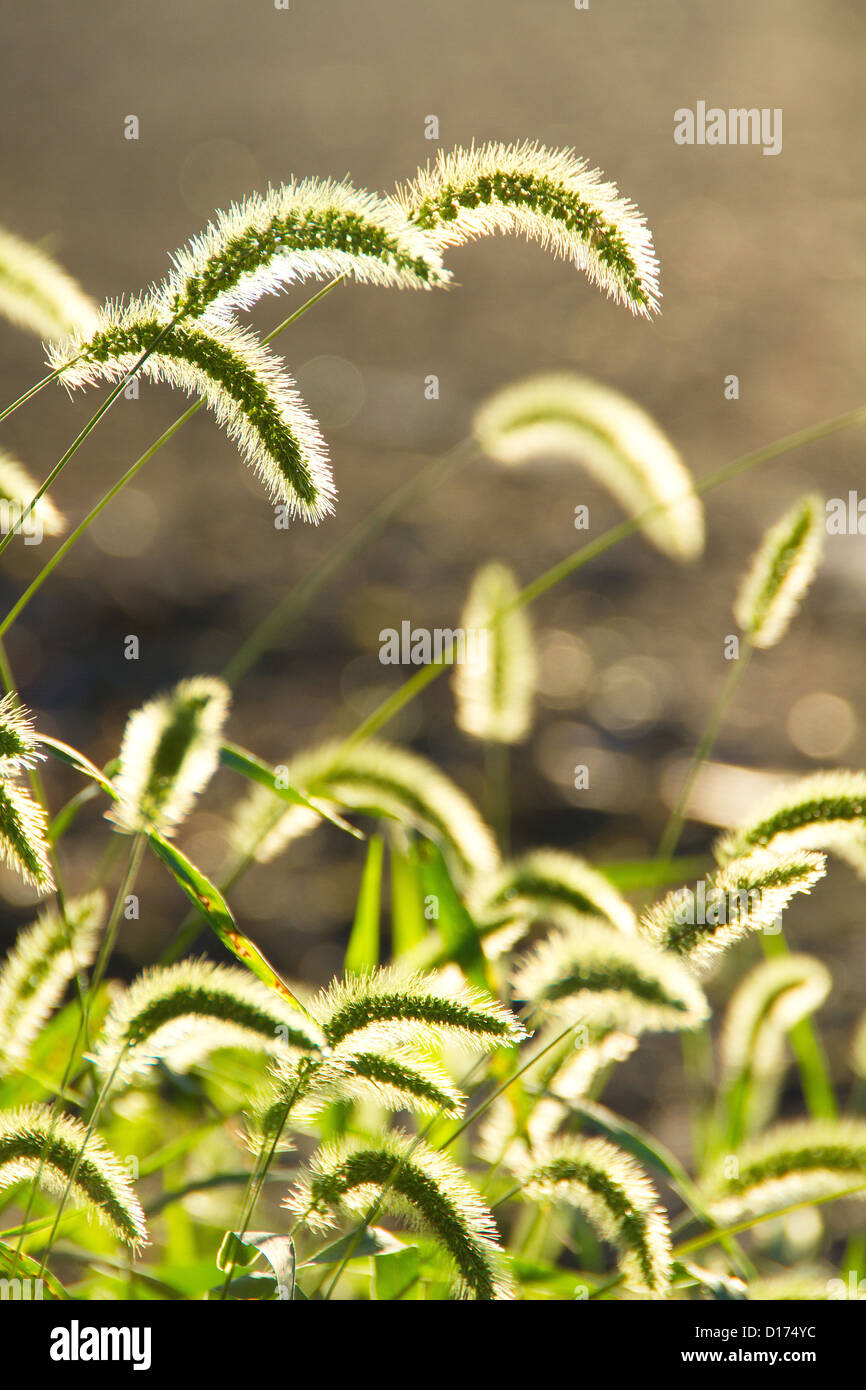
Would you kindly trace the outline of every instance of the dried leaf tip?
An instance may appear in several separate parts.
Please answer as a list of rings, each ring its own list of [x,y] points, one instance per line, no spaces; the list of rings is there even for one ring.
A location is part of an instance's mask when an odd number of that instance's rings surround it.
[[[153,829],[170,836],[188,814],[218,765],[221,734],[228,712],[230,694],[223,681],[213,677],[198,676],[182,682],[172,690],[153,699],[131,715],[125,728],[120,755],[120,766],[114,784],[119,800],[105,815],[121,829],[131,833]]]
[[[396,200],[401,210],[445,247],[495,233],[520,234],[574,264],[612,298],[647,318],[659,308],[658,268],[650,232],[640,211],[572,150],[551,149],[537,143],[492,144],[440,153],[433,166],[419,172],[414,180],[397,190]]]
[[[818,494],[808,494],[800,499],[767,533],[755,556],[739,592],[734,609],[735,618],[754,646],[765,648],[773,646],[783,637],[815,575],[822,554],[825,511],[823,499]]]
[[[695,491],[692,477],[674,446],[652,417],[632,400],[594,380],[571,373],[553,373],[525,379],[500,390],[483,403],[476,414],[473,427],[478,444],[489,457],[505,465],[520,466],[547,457],[564,458],[586,469],[640,525],[648,541],[672,558],[685,563],[700,556],[704,543],[703,507]]]

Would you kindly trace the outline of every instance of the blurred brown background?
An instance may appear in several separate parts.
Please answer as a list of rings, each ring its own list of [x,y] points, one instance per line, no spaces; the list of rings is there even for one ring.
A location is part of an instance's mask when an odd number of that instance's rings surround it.
[[[218,670],[269,606],[414,468],[465,436],[473,409],[488,391],[533,370],[572,367],[630,393],[662,422],[698,476],[762,443],[863,402],[866,210],[862,152],[866,11],[842,0],[595,1],[583,12],[566,0],[404,3],[294,0],[286,13],[267,0],[16,5],[2,4],[2,223],[51,249],[96,299],[133,292],[166,273],[169,253],[203,226],[214,207],[292,175],[334,175],[384,192],[442,147],[497,137],[575,146],[638,203],[652,226],[662,267],[664,314],[650,325],[607,302],[570,268],[520,241],[485,241],[449,254],[457,286],[437,296],[344,286],[293,327],[278,344],[330,439],[340,496],[337,515],[319,527],[276,531],[266,497],[208,415],[201,413],[151,463],[80,544],[14,630],[8,646],[21,691],[42,726],[104,762],[116,751],[127,710],[185,674]],[[861,484],[862,429],[783,459],[708,497],[709,543],[703,563],[683,572],[633,537],[541,602],[533,613],[544,661],[536,731],[514,757],[514,847],[554,843],[607,859],[654,852],[672,766],[694,746],[726,667],[721,654],[735,585],[764,528],[806,487],[843,497]],[[475,566],[500,556],[526,581],[579,544],[573,506],[589,502],[594,535],[617,518],[616,508],[580,474],[563,467],[506,474],[479,462],[421,503],[345,573],[238,690],[231,736],[278,762],[314,739],[349,730],[392,684],[396,673],[377,662],[382,626],[452,626]],[[783,773],[866,763],[865,541],[831,537],[821,575],[785,644],[754,661],[716,752],[724,764]],[[243,881],[231,899],[243,923],[287,973],[318,980],[339,969],[360,868],[360,847],[325,830]],[[837,983],[827,1010],[835,1068],[843,1070],[850,1023],[866,1000],[861,888],[841,865],[815,896],[790,911],[790,940],[831,960]],[[182,400],[144,382],[138,402],[121,400],[61,479],[56,500],[75,520],[182,409]],[[755,147],[685,148],[673,144],[673,110],[696,104],[784,108],[784,151],[772,159]],[[42,478],[96,406],[96,393],[69,400],[53,388],[3,424],[2,444]],[[479,750],[454,729],[451,693],[441,681],[388,732],[432,756],[473,795],[481,793]],[[141,879],[141,921],[123,929],[121,969],[152,961],[184,909],[155,866]],[[226,853],[223,818],[240,787],[223,771],[180,843],[204,868],[217,873]],[[42,373],[38,343],[0,325],[2,399],[12,400]],[[67,841],[67,878],[78,888],[104,848],[107,828],[91,807]],[[47,545],[8,549],[0,594],[4,610],[47,556]],[[17,880],[3,875],[7,932],[29,914]],[[264,301],[254,319],[266,331],[306,296],[302,286],[291,299]],[[55,807],[77,784],[54,770],[48,780]],[[576,762],[591,765],[590,793],[569,790]],[[693,823],[683,847],[703,850],[715,831]],[[140,636],[141,660],[124,660],[124,636]],[[439,146],[423,138],[426,115],[439,116]],[[739,375],[740,401],[724,400],[723,378]],[[424,377],[440,376],[440,400],[424,400]],[[139,116],[140,140],[123,139],[126,115]]]

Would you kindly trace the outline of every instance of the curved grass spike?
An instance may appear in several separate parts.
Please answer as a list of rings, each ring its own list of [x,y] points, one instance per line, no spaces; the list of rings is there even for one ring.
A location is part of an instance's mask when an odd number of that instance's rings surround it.
[[[758,848],[768,848],[777,854],[824,849],[834,851],[851,864],[861,877],[866,877],[866,773],[841,770],[813,774],[798,780],[785,782],[762,799],[742,823],[720,838],[715,847],[716,857],[723,865]]]
[[[50,863],[46,814],[42,807],[22,788],[7,780],[0,779],[0,861],[17,873],[24,881],[45,892],[54,890],[54,881]]]
[[[378,1195],[386,1209],[408,1218],[412,1224],[432,1234],[448,1252],[459,1274],[459,1295],[484,1300],[508,1298],[512,1293],[500,1267],[502,1252],[493,1216],[456,1163],[411,1136],[392,1133],[374,1147],[336,1145],[320,1150],[283,1204],[314,1229],[328,1229],[342,1213],[363,1214]]]
[[[860,1197],[866,1196],[866,1122],[851,1120],[826,1121],[809,1120],[778,1125],[742,1147],[737,1154],[727,1156],[706,1177],[702,1188],[712,1216],[719,1225],[727,1225],[820,1198],[829,1198],[861,1186]]]
[[[603,1139],[568,1138],[550,1141],[527,1157],[520,1173],[524,1198],[537,1202],[563,1202],[582,1211],[602,1237],[617,1248],[627,1284],[659,1299],[669,1295],[671,1271],[671,1244],[667,1218],[660,1205],[657,1192],[638,1164],[614,1145]]]
[[[469,799],[427,759],[383,741],[370,740],[361,745],[348,747],[333,741],[297,756],[286,765],[287,782],[312,798],[332,802],[346,810],[398,820],[440,843],[452,868],[464,876],[491,870],[499,860],[492,834]],[[321,818],[304,808],[290,808],[278,816],[279,802],[266,788],[255,788],[238,811],[233,831],[235,846],[242,852],[254,852],[258,862],[267,862],[279,854],[296,838],[319,825]]]
[[[124,305],[109,305],[102,311],[94,334],[77,334],[50,348],[47,361],[69,389],[122,380],[161,333],[165,335],[140,367],[141,373],[183,391],[201,396],[274,499],[305,519],[316,522],[333,509],[334,488],[326,447],[318,427],[277,358],[252,335],[232,323],[178,323],[165,332],[169,321],[152,298],[143,297]]]
[[[47,1019],[59,1002],[69,981],[93,960],[105,909],[104,896],[99,892],[65,902],[65,919],[53,904],[32,924],[21,931],[0,970],[0,1076],[25,1066],[32,1045]]]
[[[473,427],[478,444],[488,456],[506,466],[522,466],[550,456],[566,459],[586,469],[619,503],[630,517],[639,517],[647,540],[676,561],[691,561],[702,553],[704,542],[704,511],[690,475],[675,447],[649,414],[627,397],[591,379],[570,373],[555,373],[528,378],[496,392],[476,412]]]
[[[0,449],[0,532],[7,533],[29,505],[37,491],[38,485],[23,466]],[[49,497],[42,496],[30,513],[28,531],[51,536],[61,535],[65,527],[65,520]]]
[[[92,331],[96,321],[96,306],[84,293],[75,281],[42,250],[4,229],[0,229],[0,314],[12,322],[44,339],[55,339],[79,329],[85,333]]]
[[[219,678],[200,676],[180,682],[176,687],[148,702],[129,717],[122,740],[118,771],[113,781],[118,800],[105,815],[123,830],[132,833],[154,829],[169,837],[188,816],[195,801],[218,767],[221,740],[230,700],[229,690]]]
[[[49,1107],[34,1106],[0,1113],[0,1190],[39,1174],[40,1185],[51,1192],[62,1196],[77,1160],[77,1172],[71,1188],[73,1199],[90,1214],[95,1215],[123,1242],[135,1249],[147,1242],[144,1213],[125,1172],[118,1160],[94,1133],[88,1140],[86,1128],[77,1120],[53,1113]]]
[[[560,850],[538,849],[506,864],[494,874],[478,880],[473,887],[473,905],[479,921],[495,920],[500,914],[524,919],[527,925],[560,914],[594,915],[604,919],[627,935],[635,935],[637,924],[633,910],[604,875],[578,856]]]
[[[766,1122],[772,1111],[785,1067],[785,1046],[787,1033],[822,1004],[830,992],[832,981],[829,971],[819,960],[804,954],[789,954],[768,959],[755,966],[740,983],[729,1004],[721,1037],[720,1054],[727,1087],[730,1091],[740,1079],[748,1079],[748,1114],[742,1118],[749,1129]]]
[[[751,932],[778,932],[780,915],[797,893],[807,894],[826,873],[825,855],[801,850],[783,854],[760,850],[732,860],[713,874],[695,891],[685,888],[673,891],[644,914],[640,925],[642,934],[657,947],[685,959],[692,968],[702,970],[727,948]]]
[[[627,937],[609,926],[588,921],[554,933],[518,962],[512,982],[515,996],[540,1008],[543,1013],[572,1018],[589,1026],[613,1028],[632,1034],[648,1031],[693,1029],[709,1016],[707,1001],[690,971],[679,960],[634,937]]]
[[[823,498],[816,494],[808,494],[800,499],[767,533],[739,590],[734,609],[735,618],[754,646],[764,649],[773,646],[783,637],[815,575],[823,548],[825,510]]]
[[[820,960],[804,954],[792,954],[767,959],[754,967],[740,983],[729,1004],[721,1038],[721,1061],[727,1072],[738,1073],[747,1068],[759,1075],[774,1075],[781,1065],[784,1036],[798,1021],[819,1007],[826,1000],[832,985],[830,973]]]
[[[435,242],[390,202],[355,188],[349,183],[311,179],[270,188],[265,195],[254,194],[219,215],[202,233],[173,256],[174,268],[159,292],[160,304],[169,317],[219,313],[250,308],[260,297],[306,279],[346,276],[362,283],[423,289],[446,284],[450,278]]]
[[[454,991],[439,974],[406,974],[395,968],[385,968],[373,973],[335,982],[317,998],[312,1007],[330,1047],[354,1054],[363,1048],[407,1042],[437,1044],[448,1040],[485,1050],[518,1043],[528,1034],[511,1012],[482,990],[466,987]]]
[[[526,613],[518,607],[509,612],[494,626],[490,626],[491,619],[518,598],[519,586],[511,570],[501,563],[494,562],[481,567],[474,576],[459,625],[464,632],[473,634],[472,648],[477,652],[481,648],[480,659],[454,665],[453,685],[456,702],[456,722],[463,731],[478,739],[508,744],[519,743],[527,737],[531,726],[536,667],[531,627]],[[475,634],[484,635],[480,645]]]
[[[0,777],[14,776],[18,772],[34,768],[38,762],[44,760],[46,754],[40,749],[32,717],[18,702],[16,696],[10,692],[0,699]]]
[[[446,247],[496,233],[521,235],[571,262],[611,297],[646,318],[658,310],[658,267],[649,230],[639,210],[570,149],[550,149],[538,143],[507,144],[494,143],[440,154],[432,167],[419,171],[414,180],[397,190],[396,201],[404,214]]]
[[[119,1087],[147,1074],[156,1062],[162,1061],[181,1074],[218,1048],[235,1047],[276,1052],[287,1047],[317,1053],[323,1039],[306,1018],[283,1003],[277,994],[243,969],[219,966],[200,958],[146,971],[112,1004],[92,1058],[103,1078],[113,1075]]]
[[[391,1111],[405,1110],[430,1115],[440,1114],[450,1117],[460,1117],[466,1101],[442,1067],[406,1048],[400,1048],[388,1054],[374,1051],[349,1051],[327,1058],[313,1067],[306,1058],[301,1063],[278,1058],[272,1070],[274,1085],[270,1093],[257,1108],[255,1131],[259,1140],[274,1135],[289,1104],[295,1121],[304,1124],[335,1102],[371,1101]]]

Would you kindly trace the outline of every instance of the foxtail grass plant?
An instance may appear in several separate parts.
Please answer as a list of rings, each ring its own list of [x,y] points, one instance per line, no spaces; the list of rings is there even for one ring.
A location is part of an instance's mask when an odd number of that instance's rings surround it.
[[[536,673],[528,608],[620,542],[641,533],[665,561],[696,562],[704,549],[705,495],[773,459],[866,421],[866,407],[803,429],[696,479],[658,422],[611,386],[568,373],[537,376],[497,391],[477,409],[471,435],[383,500],[261,619],[220,675],[178,672],[146,685],[104,763],[47,732],[22,704],[2,640],[76,543],[147,464],[205,404],[276,503],[301,520],[321,521],[338,505],[327,442],[271,342],[341,284],[431,290],[453,286],[451,258],[467,240],[514,233],[563,258],[618,303],[650,322],[660,307],[658,268],[645,219],[615,186],[572,152],[526,143],[451,150],[385,197],[336,180],[294,180],[237,202],[176,253],[164,281],[98,309],[45,254],[0,233],[0,313],[47,340],[48,374],[0,413],[4,419],[51,383],[110,390],[43,481],[0,453],[1,552],[28,529],[63,538],[0,622],[0,856],[27,896],[27,921],[0,967],[0,1251],[4,1274],[39,1268],[50,1297],[116,1297],[115,1269],[156,1296],[181,1299],[493,1299],[573,1296],[576,1284],[597,1298],[820,1297],[820,1278],[798,1258],[781,1271],[759,1236],[765,1220],[866,1190],[866,1139],[856,1114],[843,1112],[813,1017],[834,989],[822,961],[786,950],[779,926],[795,900],[821,891],[830,852],[866,873],[866,773],[833,769],[789,782],[723,832],[701,884],[689,887],[675,855],[695,775],[712,750],[750,653],[782,639],[818,565],[821,498],[805,496],[769,531],[735,600],[742,645],[655,860],[598,866],[570,831],[566,848],[510,847],[503,751],[532,738]],[[586,470],[626,515],[521,587],[511,554],[475,565],[462,624],[486,634],[484,667],[461,666],[448,645],[342,738],[302,740],[287,726],[285,762],[274,765],[227,737],[231,690],[330,581],[411,502],[479,456],[528,469],[553,456]],[[262,949],[243,877],[271,863],[281,917],[303,926],[295,875],[303,838],[324,822],[350,849],[367,842],[344,966],[324,989],[284,973],[286,948],[277,930]],[[646,1074],[648,1035],[704,1036],[721,1021],[704,1098],[685,1093],[708,1137],[691,1166],[604,1099],[610,1077],[629,1067],[632,1096]],[[141,374],[195,398],[69,530],[49,492],[130,381]],[[457,728],[487,751],[488,796],[482,813],[470,796],[472,768],[448,776],[434,760],[380,735],[443,672],[453,676]],[[159,910],[171,930],[160,962],[143,961],[137,876],[155,863],[167,895]],[[263,298],[309,281],[325,282],[263,338],[238,319]],[[85,866],[71,834],[93,805],[109,851]],[[860,1258],[839,1248],[828,1226],[814,1257],[831,1280]],[[76,790],[50,815],[41,770],[59,763]],[[229,845],[222,868],[199,868],[199,846],[221,840]],[[803,1119],[780,1119],[801,1104],[787,1082],[788,1048],[798,1063]],[[854,1037],[853,1072],[866,1075],[862,1024]],[[187,953],[203,931],[218,959]],[[748,959],[757,937],[768,953],[762,965]]]

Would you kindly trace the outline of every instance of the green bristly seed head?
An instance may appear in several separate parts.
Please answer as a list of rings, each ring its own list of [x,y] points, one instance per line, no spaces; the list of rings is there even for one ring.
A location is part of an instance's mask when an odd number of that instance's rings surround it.
[[[691,476],[674,445],[651,416],[629,398],[595,380],[572,373],[550,373],[524,379],[495,392],[476,412],[472,428],[480,447],[490,457],[505,466],[527,466],[549,457],[562,459],[586,470],[597,483],[608,491],[631,517],[638,518],[647,540],[678,562],[694,561],[702,552],[704,543],[704,513]]]
[[[401,287],[426,288],[447,284],[449,277],[435,243],[388,201],[355,189],[348,183],[307,180],[270,189],[266,195],[255,194],[216,217],[203,234],[174,256],[175,268],[160,292],[160,300],[169,315],[195,318],[214,311],[223,316],[232,309],[251,307],[260,296],[305,279],[344,275],[362,282]]]
[[[287,1048],[317,1051],[322,1037],[294,1011],[282,1005],[281,998],[242,969],[217,966],[205,960],[190,960],[165,968],[158,967],[144,973],[117,1000],[110,1011],[93,1057],[102,1076],[113,1074],[118,1085],[145,1074],[159,1060],[181,1073],[218,1048],[237,1047],[269,1052]]]
[[[474,577],[460,621],[460,628],[475,639],[483,637],[483,654],[479,657],[454,666],[453,684],[457,707],[456,722],[467,734],[480,739],[509,744],[523,742],[531,729],[533,697],[536,671],[531,628],[525,612],[518,608],[504,612],[518,595],[519,587],[513,573],[505,566],[495,562],[483,566]],[[501,613],[505,614],[495,623],[490,622]]]
[[[744,822],[721,838],[715,849],[717,859],[724,864],[757,848],[768,848],[780,855],[788,851],[829,849],[836,852],[849,861],[862,877],[866,875],[866,773],[840,771],[820,772],[796,781],[784,783],[761,801]]]
[[[436,974],[408,976],[390,967],[373,974],[336,982],[315,1001],[313,1012],[320,1022],[327,1040],[332,1047],[339,1047],[357,1035],[366,1041],[372,1036],[397,1043],[408,1037],[411,1041],[452,1039],[483,1049],[510,1045],[523,1039],[527,1034],[516,1018],[493,998],[478,990],[464,988],[458,992],[450,992]],[[353,1053],[361,1045],[359,1041],[351,1043]]]
[[[358,746],[346,747],[337,742],[324,744],[290,760],[286,767],[287,782],[316,800],[328,802],[350,811],[396,821],[439,842],[455,877],[466,878],[493,869],[499,860],[493,835],[468,797],[428,759],[380,740],[371,739]],[[319,826],[322,818],[305,808],[296,807],[280,810],[281,804],[268,789],[256,787],[240,808],[235,822],[235,845],[241,853],[253,853],[259,862],[266,862],[282,852],[293,840]]]
[[[39,748],[32,718],[29,713],[19,705],[15,696],[7,694],[0,701],[0,776],[6,776],[34,766],[46,756]]]
[[[480,878],[474,886],[474,906],[479,920],[485,920],[502,912],[525,917],[528,923],[549,919],[557,913],[597,916],[606,920],[625,934],[632,935],[636,932],[636,918],[630,906],[605,877],[582,858],[563,851],[540,849],[528,853],[519,859],[504,865],[500,871],[491,876]]]
[[[24,881],[43,891],[51,891],[55,885],[50,865],[46,817],[43,808],[34,801],[28,792],[9,781],[0,780],[0,860],[20,875]]]
[[[524,1161],[520,1173],[524,1196],[532,1201],[561,1201],[581,1208],[603,1236],[618,1249],[627,1281],[659,1298],[668,1295],[671,1271],[671,1253],[669,1227],[656,1192],[639,1166],[618,1148],[604,1140],[568,1138],[545,1144]]]
[[[268,489],[272,499],[308,520],[317,521],[332,510],[334,490],[327,450],[320,432],[279,360],[252,335],[231,322],[181,323],[165,332],[168,322],[150,298],[122,306],[108,306],[102,312],[97,332],[88,338],[78,336],[51,349],[48,359],[51,368],[63,368],[60,379],[71,389],[102,381],[119,381],[165,331],[156,348],[139,369],[143,374],[190,394],[200,395]]]
[[[708,1004],[692,974],[675,958],[634,937],[628,937],[610,927],[588,919],[551,935],[518,963],[512,980],[515,996],[533,1003],[543,1011],[595,1027],[617,1028],[630,1034],[651,1030],[693,1029],[708,1016]]]
[[[649,233],[638,210],[572,152],[529,143],[520,145],[493,144],[441,153],[434,164],[397,193],[398,206],[420,227],[436,236],[442,246],[455,245],[472,238],[498,232],[523,234],[572,262],[608,293],[646,318],[658,309],[658,270]]]
[[[50,1014],[59,1002],[70,979],[89,964],[94,953],[105,905],[102,893],[94,893],[82,898],[67,901],[62,915],[56,906],[49,907],[37,921],[20,932],[10,953],[0,969],[0,1075],[25,1065],[31,1047]]]
[[[825,511],[823,499],[818,494],[809,494],[799,500],[767,534],[741,587],[734,609],[736,620],[754,645],[763,648],[775,645],[784,635],[806,591],[813,580],[822,553]]]
[[[747,1144],[739,1151],[734,1164],[729,1156],[709,1174],[703,1186],[713,1217],[722,1225],[862,1186],[861,1197],[866,1195],[866,1124],[859,1120],[837,1120],[810,1120],[780,1124]]]
[[[146,1242],[145,1215],[120,1163],[94,1133],[88,1139],[85,1127],[78,1121],[62,1115],[54,1115],[48,1107],[35,1107],[0,1114],[0,1190],[40,1173],[40,1185],[52,1193],[62,1194],[78,1158],[78,1167],[71,1191],[75,1199],[84,1209],[100,1218],[120,1240],[136,1249]]]
[[[776,929],[780,915],[797,893],[807,894],[826,873],[826,858],[822,854],[803,851],[782,854],[760,850],[732,860],[707,879],[703,897],[689,889],[675,890],[646,912],[641,921],[641,931],[657,948],[674,953],[699,970],[712,963],[717,955],[751,932],[765,932]]]
[[[115,785],[119,801],[106,815],[122,829],[132,833],[153,827],[170,836],[189,813],[194,802],[217,768],[223,726],[228,713],[229,691],[222,681],[211,677],[197,677],[181,682],[174,690],[156,698],[131,715],[124,733]]]
[[[20,463],[0,449],[0,516],[4,529],[9,529],[17,523],[32,500],[37,490],[37,483]],[[36,502],[24,527],[38,528],[43,535],[54,536],[62,534],[65,527],[64,517],[46,494]]]
[[[725,1021],[720,1048],[723,1065],[731,1073],[739,1073],[747,1068],[756,1076],[773,1076],[782,1066],[785,1036],[795,1024],[819,1007],[828,996],[832,983],[830,973],[820,961],[804,954],[790,954],[762,961],[746,975],[731,998]]]
[[[413,1223],[432,1233],[448,1252],[458,1271],[462,1295],[487,1301],[511,1296],[498,1264],[502,1253],[492,1215],[459,1168],[451,1160],[411,1137],[391,1134],[378,1147],[335,1147],[319,1151],[309,1169],[284,1204],[314,1227],[333,1225],[335,1213],[364,1211],[379,1192],[385,1208],[409,1215]]]

